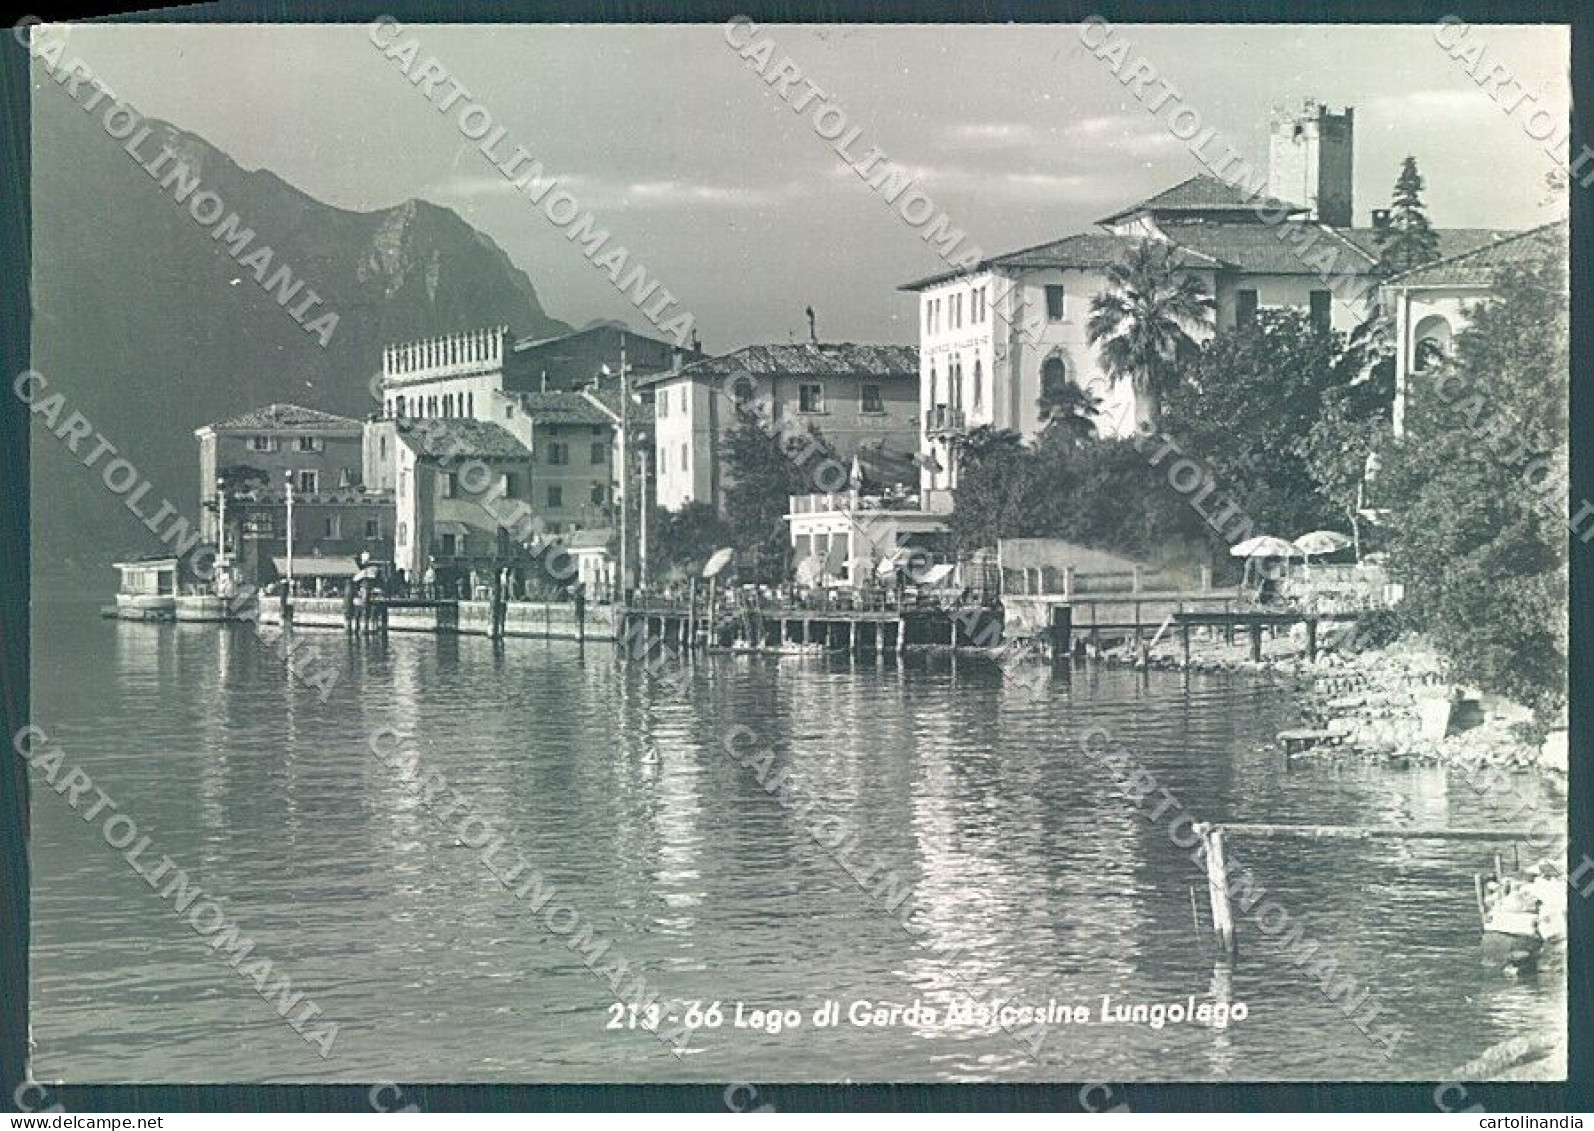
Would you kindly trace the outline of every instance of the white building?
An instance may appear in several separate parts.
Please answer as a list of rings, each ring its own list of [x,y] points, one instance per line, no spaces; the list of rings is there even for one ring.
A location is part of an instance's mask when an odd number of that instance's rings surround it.
[[[1568,222],[1560,221],[1500,239],[1480,248],[1436,260],[1391,278],[1383,287],[1382,302],[1395,327],[1395,337],[1399,347],[1396,356],[1396,387],[1393,420],[1396,435],[1403,434],[1405,402],[1410,378],[1423,370],[1434,360],[1450,352],[1453,337],[1468,325],[1471,305],[1495,297],[1496,276],[1505,268],[1541,261],[1568,248]]]
[[[1231,328],[1266,308],[1293,308],[1308,312],[1332,330],[1349,333],[1376,309],[1379,228],[1387,214],[1374,211],[1372,227],[1352,227],[1353,118],[1308,101],[1304,108],[1276,113],[1271,126],[1269,195],[1201,174],[1101,219],[1096,232],[1080,233],[984,260],[968,270],[941,273],[903,286],[919,296],[922,492],[927,510],[948,511],[958,476],[958,440],[972,428],[987,425],[1034,438],[1045,426],[1039,403],[1043,388],[1068,381],[1100,398],[1097,432],[1117,436],[1130,435],[1136,424],[1135,395],[1127,385],[1110,381],[1086,335],[1092,300],[1107,289],[1106,271],[1145,239],[1163,240],[1178,248],[1186,267],[1216,300],[1215,333]],[[1503,233],[1490,230],[1439,230],[1441,254],[1452,255],[1491,243]]]

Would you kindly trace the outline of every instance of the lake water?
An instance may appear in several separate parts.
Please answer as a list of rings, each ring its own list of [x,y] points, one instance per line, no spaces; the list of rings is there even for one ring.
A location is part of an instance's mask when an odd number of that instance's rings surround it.
[[[1392,1059],[1245,919],[1237,964],[1216,963],[1209,947],[1204,875],[1079,748],[1080,733],[1102,725],[1201,820],[1378,824],[1503,824],[1508,805],[1434,769],[1285,768],[1271,740],[1297,721],[1286,684],[1251,678],[1076,669],[1034,697],[976,658],[700,658],[684,696],[602,645],[408,635],[349,643],[340,633],[304,632],[318,657],[342,673],[328,703],[290,677],[274,651],[243,626],[132,624],[99,619],[94,603],[42,601],[34,609],[34,719],[237,924],[341,1029],[324,1060],[58,795],[34,783],[32,1024],[37,1078],[79,1081],[731,1081],[1440,1079],[1499,1040],[1564,1026],[1564,971],[1555,964],[1516,982],[1480,966],[1472,874],[1488,866],[1488,847],[1418,843],[1272,842],[1230,848],[1381,1011],[1373,1028],[1406,1027]],[[425,757],[665,999],[723,1003],[724,1025],[698,1031],[682,1059],[642,1031],[610,1027],[611,991],[418,802],[409,782],[370,752],[367,736],[388,725],[419,739]],[[1246,1018],[1221,1029],[1198,1024],[1057,1026],[1034,1060],[1006,1032],[972,1024],[857,1027],[846,1016],[852,1001],[949,1006],[965,986],[1020,1002],[1180,1002],[1245,1002]],[[721,744],[735,725],[753,728],[855,833],[861,856],[882,858],[925,910],[916,935],[903,930]],[[802,1024],[779,1034],[732,1028],[733,1004],[801,1009]],[[841,1023],[815,1028],[812,1012],[834,998]]]

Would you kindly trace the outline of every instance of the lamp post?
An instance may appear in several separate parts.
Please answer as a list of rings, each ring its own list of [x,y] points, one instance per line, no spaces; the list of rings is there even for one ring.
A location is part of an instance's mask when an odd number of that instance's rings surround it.
[[[294,500],[293,470],[289,469],[285,471],[286,487],[285,491],[286,513],[286,581],[287,589],[291,593],[293,585],[293,540],[294,526],[293,522]]]
[[[640,536],[639,541],[639,588],[646,590],[648,583],[648,502],[647,490],[650,452],[646,447],[638,450]]]
[[[218,504],[218,548],[217,557],[219,565],[226,566],[226,499],[226,482],[222,477],[218,477],[216,481]]]

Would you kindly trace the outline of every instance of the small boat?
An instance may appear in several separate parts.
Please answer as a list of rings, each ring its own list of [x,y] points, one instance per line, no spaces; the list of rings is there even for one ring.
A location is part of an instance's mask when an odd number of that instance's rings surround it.
[[[1475,889],[1482,926],[1481,954],[1484,965],[1497,966],[1508,975],[1516,976],[1534,971],[1546,941],[1565,938],[1565,884],[1559,880],[1553,862],[1543,862],[1518,875],[1504,875],[1497,857],[1495,874],[1491,877],[1475,875]]]

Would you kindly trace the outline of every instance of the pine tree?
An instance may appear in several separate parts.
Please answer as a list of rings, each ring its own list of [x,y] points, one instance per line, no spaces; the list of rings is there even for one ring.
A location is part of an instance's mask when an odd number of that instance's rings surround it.
[[[1425,186],[1414,157],[1408,155],[1404,160],[1394,188],[1389,224],[1378,237],[1380,249],[1379,272],[1387,277],[1406,271],[1439,258],[1438,238],[1427,217],[1421,194]]]

